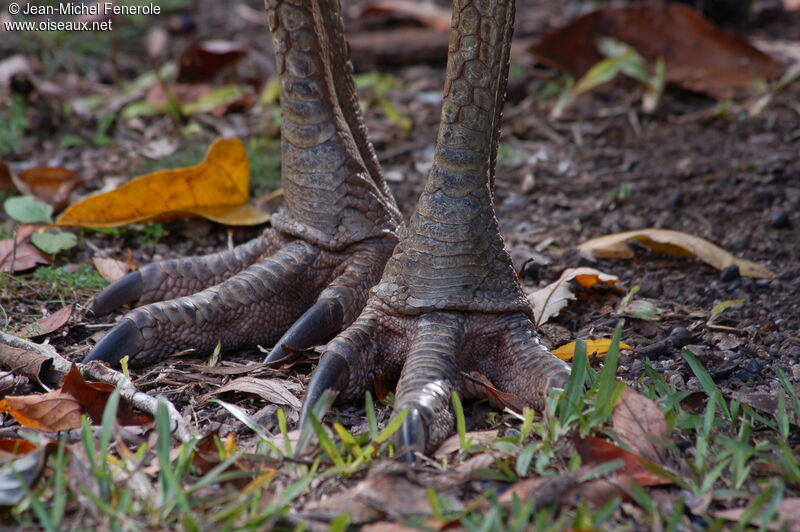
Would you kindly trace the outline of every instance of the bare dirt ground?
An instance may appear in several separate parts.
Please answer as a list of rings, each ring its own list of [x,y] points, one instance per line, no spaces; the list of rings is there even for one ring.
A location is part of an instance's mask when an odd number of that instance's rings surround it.
[[[643,358],[680,390],[699,390],[699,384],[670,338],[680,335],[725,392],[769,398],[776,387],[775,367],[784,367],[796,386],[800,381],[800,88],[797,84],[779,94],[759,116],[749,116],[743,100],[719,103],[705,96],[670,88],[653,114],[642,114],[635,84],[619,82],[581,97],[558,121],[548,117],[553,101],[544,99],[552,73],[530,67],[518,57],[520,68],[512,68],[497,174],[496,209],[506,243],[529,291],[556,280],[565,268],[588,265],[618,276],[625,290],[640,286],[638,297],[652,301],[663,313],[657,322],[627,318],[622,340],[634,348],[622,357],[619,377],[629,382],[645,382]],[[57,103],[42,101],[33,118],[40,126],[8,160],[13,163],[61,165],[80,170],[88,182],[82,193],[101,188],[108,179],[133,176],[164,163],[144,159],[135,147],[166,135],[176,140],[190,163],[197,160],[210,139],[222,133],[263,140],[265,164],[254,166],[272,174],[267,181],[254,176],[257,195],[275,186],[275,132],[272,120],[251,112],[199,119],[201,132],[187,139],[167,116],[113,125],[110,146],[65,148],[57,142],[67,133],[86,133],[97,123],[60,114]],[[405,214],[412,212],[432,155],[443,77],[442,64],[421,64],[387,68],[399,81],[385,96],[412,125],[407,132],[390,120],[380,106],[371,106],[367,114],[368,126],[393,191]],[[581,242],[605,234],[649,227],[679,230],[707,239],[741,257],[758,262],[776,272],[772,279],[748,279],[731,269],[721,272],[693,258],[678,258],[640,249],[633,260],[589,260],[574,249]],[[111,236],[84,230],[81,245],[59,257],[58,264],[81,265],[97,253],[124,259],[128,248],[139,266],[158,259],[205,253],[248,240],[260,229],[227,229],[202,221],[166,223],[167,234],[154,243],[141,243],[131,231]],[[174,14],[172,23],[194,26],[191,32],[171,34],[170,50],[202,38],[235,39],[249,46],[248,58],[231,75],[263,81],[273,73],[268,32],[218,3],[200,1]],[[165,394],[201,426],[219,423],[244,435],[248,431],[218,406],[196,400],[225,381],[224,376],[205,373],[195,365],[201,360],[188,355],[136,373],[138,387],[149,392]],[[67,357],[80,361],[108,319],[92,317],[84,311],[93,291],[82,290],[72,298],[49,299],[22,283],[6,294],[2,303],[15,330],[40,316],[42,309],[57,310],[64,302],[81,306],[68,327],[49,339]],[[577,338],[610,336],[619,317],[616,311],[624,292],[598,291],[575,302],[543,328],[544,339],[555,346]],[[530,40],[574,15],[584,4],[520,0],[516,35]],[[776,17],[774,2],[761,3],[743,32],[746,36],[782,40],[800,39],[800,11]],[[121,42],[114,73],[105,60],[90,64],[85,82],[98,83],[117,74],[127,78],[147,67],[134,52],[141,44]],[[226,395],[270,427],[276,423],[274,409],[251,397]],[[311,366],[303,364],[284,371],[263,370],[261,376],[278,374],[305,386]],[[363,408],[354,405],[340,411],[346,425],[364,425]],[[708,312],[722,301],[743,299],[709,325]],[[471,429],[487,428],[486,406],[478,405],[469,419]],[[64,80],[87,65],[54,67],[51,79]],[[262,359],[259,353],[226,355],[227,360]],[[354,32],[364,27],[363,20],[347,23]],[[248,9],[261,10],[260,2],[245,2]]]

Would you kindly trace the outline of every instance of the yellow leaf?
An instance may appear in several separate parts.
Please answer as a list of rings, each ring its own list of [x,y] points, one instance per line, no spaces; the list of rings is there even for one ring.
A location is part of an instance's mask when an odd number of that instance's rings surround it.
[[[588,356],[596,355],[601,356],[607,353],[611,344],[611,339],[603,338],[591,339],[585,340],[586,347]],[[554,355],[563,360],[571,360],[574,356],[576,342],[574,341],[563,345],[551,351]],[[619,349],[632,349],[630,346],[620,341]]]
[[[56,225],[100,227],[110,227],[139,222],[177,218],[188,215],[196,215],[231,225],[250,225],[264,222],[268,216],[247,205],[249,190],[249,167],[243,144],[240,139],[217,139],[210,147],[205,159],[199,165],[183,168],[164,170],[138,177],[112,191],[93,195],[67,208],[56,220]]]
[[[592,268],[582,267],[568,269],[564,271],[558,280],[528,295],[528,300],[532,307],[534,316],[534,323],[538,326],[547,322],[550,318],[556,316],[572,300],[576,299],[570,281],[574,281],[584,288],[590,288],[601,283],[614,288],[618,281],[617,277]]]
[[[634,240],[656,251],[675,256],[696,257],[702,261],[720,270],[734,264],[738,266],[742,276],[760,278],[774,276],[773,272],[758,263],[738,258],[725,250],[706,240],[689,234],[677,231],[660,229],[643,229],[603,236],[586,242],[578,246],[581,251],[597,258],[632,258],[634,254],[627,244],[627,240]]]

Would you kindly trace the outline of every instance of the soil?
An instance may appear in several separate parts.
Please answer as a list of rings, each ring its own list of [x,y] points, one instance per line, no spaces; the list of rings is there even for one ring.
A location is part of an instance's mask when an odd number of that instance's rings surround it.
[[[747,114],[747,98],[722,103],[697,94],[668,87],[655,113],[641,112],[639,87],[623,81],[605,86],[578,99],[558,121],[548,117],[554,101],[541,99],[552,83],[552,71],[527,67],[512,69],[497,173],[496,208],[504,239],[527,289],[531,292],[557,279],[565,268],[588,265],[619,277],[624,290],[639,286],[637,297],[653,302],[663,313],[657,322],[626,318],[623,340],[634,349],[623,354],[619,376],[630,383],[644,379],[644,359],[678,389],[697,390],[700,386],[680,354],[679,344],[694,352],[727,394],[772,394],[777,388],[776,368],[783,368],[800,389],[800,102],[800,86],[796,83],[781,93],[757,117]],[[443,78],[443,65],[411,65],[389,69],[400,81],[386,97],[414,125],[408,133],[390,121],[378,105],[367,113],[368,127],[396,198],[406,216],[412,212],[431,159]],[[641,248],[632,260],[593,260],[578,253],[577,244],[610,233],[650,227],[678,230],[710,240],[738,256],[761,263],[776,274],[770,279],[745,279],[734,268],[720,272],[694,258],[671,257]],[[172,133],[164,118],[145,122],[144,129],[118,124],[111,147],[62,150],[46,137],[30,138],[18,158],[32,165],[57,164],[80,169],[89,181],[86,191],[101,188],[107,178],[134,175],[143,165],[131,145]],[[58,260],[59,264],[80,264],[96,253],[122,258],[130,247],[136,263],[208,252],[224,247],[229,239],[238,244],[259,233],[257,229],[228,229],[201,221],[168,223],[169,234],[156,244],[141,245],[129,236],[83,232],[83,244]],[[166,394],[178,407],[190,412],[200,427],[216,421],[245,435],[247,431],[215,404],[197,404],[194,397],[212,390],[223,380],[195,369],[202,360],[188,355],[139,372],[137,383],[144,390]],[[555,346],[577,338],[609,337],[620,317],[617,310],[625,291],[602,290],[585,294],[542,328],[544,340]],[[222,3],[203,0],[183,15],[197,26],[190,37],[173,37],[172,48],[206,37],[237,40],[249,46],[254,77],[272,74],[267,31],[234,17],[212,16]],[[519,2],[517,38],[530,40],[567,19],[585,5],[578,2]],[[79,360],[92,345],[100,325],[110,320],[85,314],[89,293],[76,302],[81,307],[67,328],[49,339],[64,356]],[[773,39],[799,39],[800,11],[778,17],[770,15],[778,2],[762,2],[743,33]],[[201,122],[208,140],[223,130],[244,136],[263,134],[267,127],[259,116],[237,114]],[[36,319],[43,308],[56,311],[62,303],[42,301],[21,287],[13,300],[2,303],[17,319],[12,330]],[[274,411],[255,398],[225,396],[263,420],[274,420]],[[353,406],[340,411],[349,426],[363,424],[363,409]],[[289,369],[289,378],[305,385],[310,366],[305,364]],[[727,300],[743,300],[709,322],[710,309]],[[230,361],[261,360],[251,352],[225,356]],[[63,123],[50,124],[55,136],[74,126]],[[349,22],[350,31],[364,29],[362,20]],[[133,57],[124,56],[128,68],[141,67]],[[482,428],[479,414],[472,416],[473,428]],[[262,8],[260,2],[248,2],[255,11]]]

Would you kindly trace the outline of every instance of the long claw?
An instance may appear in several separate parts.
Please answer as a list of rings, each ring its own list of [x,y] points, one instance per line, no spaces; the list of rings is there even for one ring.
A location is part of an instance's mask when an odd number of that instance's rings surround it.
[[[102,315],[107,314],[125,304],[135,302],[141,297],[143,289],[143,279],[140,271],[136,271],[127,274],[104,289],[96,298],[92,307],[92,312],[97,315]]]
[[[115,366],[126,356],[132,357],[141,351],[144,346],[145,341],[139,329],[132,320],[124,318],[102,338],[93,348],[83,361],[84,363],[94,360],[101,360]]]
[[[416,457],[416,452],[424,453],[426,449],[428,439],[428,435],[425,421],[422,413],[419,409],[411,407],[408,413],[395,437],[395,444],[397,451],[397,458],[402,461],[407,462],[414,462]]]
[[[265,362],[285,361],[293,357],[293,351],[302,350],[327,342],[342,329],[344,312],[340,303],[334,299],[324,298],[317,301],[290,327],[278,341],[266,358]]]
[[[341,392],[349,377],[349,365],[346,359],[340,355],[335,353],[330,353],[322,358],[309,383],[300,416],[300,425],[301,429],[307,422],[309,412],[327,389],[335,395]]]

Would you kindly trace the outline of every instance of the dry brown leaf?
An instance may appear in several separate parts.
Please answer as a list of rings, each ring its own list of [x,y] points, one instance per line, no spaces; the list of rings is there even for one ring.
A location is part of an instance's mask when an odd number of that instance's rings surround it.
[[[535,325],[540,326],[559,313],[564,308],[568,305],[569,301],[577,299],[572,287],[572,280],[585,289],[600,284],[615,287],[618,282],[617,277],[592,268],[582,267],[568,269],[563,272],[559,279],[551,284],[528,295],[528,299],[533,309]]]
[[[9,412],[20,425],[30,428],[49,432],[53,432],[80,427],[80,419],[84,412],[76,398],[67,393],[58,390],[44,394],[21,396],[8,396],[0,402],[0,411]]]
[[[431,509],[426,488],[414,479],[407,466],[392,464],[373,468],[367,478],[353,487],[322,500],[310,502],[304,509],[304,514],[309,517],[319,519],[330,519],[343,513],[350,514],[352,525],[382,519],[401,520],[414,517],[431,515]],[[462,505],[457,501],[440,494],[439,495],[451,510],[458,511]]]
[[[424,2],[404,0],[375,0],[364,4],[357,16],[388,15],[404,18],[410,18],[423,26],[445,32],[449,32],[451,25],[451,10],[440,7],[432,2]]]
[[[233,65],[246,55],[246,48],[236,42],[220,40],[212,40],[199,43],[191,46],[181,53],[179,61],[179,70],[177,81],[181,83],[193,83],[211,80],[221,71]]]
[[[539,61],[568,72],[576,78],[580,78],[593,66],[603,59],[595,47],[599,37],[609,37],[630,45],[652,65],[661,56],[666,64],[666,80],[687,89],[707,93],[719,99],[728,99],[737,91],[750,88],[755,78],[775,79],[782,75],[783,67],[771,57],[754,47],[744,38],[717,28],[691,7],[675,3],[660,2],[601,8],[581,16],[564,26],[548,32],[531,50]]]
[[[782,530],[790,532],[800,532],[800,497],[786,497],[778,505],[776,509],[777,515],[774,520],[766,524],[767,530]],[[721,518],[730,521],[741,521],[746,509],[745,507],[714,511],[712,515],[717,518]],[[756,518],[759,516],[754,516],[753,520],[746,524],[751,524],[760,526],[763,524]]]
[[[1,160],[0,161],[0,190],[13,192],[13,193],[17,194],[20,192],[17,188],[15,184],[12,179],[12,173],[11,169],[8,164]]]
[[[449,33],[427,28],[402,28],[378,32],[365,32],[348,35],[348,42],[351,48],[352,61],[360,68],[374,67],[376,65],[387,65],[398,66],[429,63],[440,63],[446,61],[449,38]]]
[[[23,337],[32,338],[49,334],[59,329],[69,321],[74,306],[70,304],[55,312],[38,320],[34,323],[27,326],[18,334]]]
[[[611,425],[622,441],[628,445],[638,454],[655,463],[663,463],[661,455],[661,447],[656,441],[668,439],[667,423],[663,414],[655,402],[630,388],[626,388],[614,409]]]
[[[585,464],[590,465],[597,465],[620,459],[624,465],[612,474],[614,480],[619,481],[625,478],[636,482],[642,486],[672,484],[671,480],[655,473],[645,465],[655,468],[656,464],[639,455],[627,451],[612,443],[594,436],[572,438],[576,449]]]
[[[33,196],[53,206],[55,212],[62,210],[68,203],[70,195],[73,190],[85,182],[84,178],[76,172],[62,167],[36,167],[22,171],[17,175],[11,174],[11,178],[21,193]]]
[[[757,263],[736,257],[727,251],[704,239],[679,231],[651,228],[612,234],[590,240],[578,246],[579,250],[596,258],[624,258],[629,259],[634,257],[634,252],[627,244],[627,240],[634,240],[656,251],[675,256],[694,257],[720,270],[732,265],[737,265],[742,276],[760,278],[771,277],[775,274],[765,267]]]
[[[99,274],[107,281],[112,282],[122,277],[130,271],[129,263],[111,258],[93,257],[92,262]]]
[[[22,455],[27,454],[37,449],[37,446],[25,439],[21,438],[0,438],[0,462]]]
[[[434,458],[438,459],[457,451],[460,449],[460,438],[458,434],[454,434],[447,438],[434,453]],[[491,441],[497,438],[498,434],[498,430],[477,431],[471,431],[466,433],[467,440],[471,439],[473,443],[481,443]]]
[[[40,264],[48,264],[51,262],[46,255],[37,248],[28,242],[28,238],[35,232],[36,226],[32,224],[25,224],[18,228],[14,239],[10,239],[0,240],[0,271],[13,273],[30,269]]]
[[[468,381],[467,386],[471,388],[470,393],[485,396],[493,408],[500,410],[507,408],[516,413],[521,414],[528,405],[524,400],[515,394],[497,389],[486,376],[477,371],[473,371],[468,374],[464,374]]]
[[[211,392],[200,397],[201,401],[205,401],[216,395],[228,392],[238,392],[249,393],[257,395],[272,404],[283,406],[288,406],[298,410],[302,407],[301,401],[291,392],[287,386],[287,381],[279,379],[266,379],[246,376],[238,378]]]
[[[579,485],[568,494],[567,498],[577,504],[581,501],[590,501],[598,506],[618,496],[627,499],[634,482],[642,486],[662,485],[671,484],[670,480],[653,472],[650,468],[657,466],[643,457],[629,452],[614,444],[593,436],[582,437],[574,437],[573,442],[585,465],[594,466],[620,459],[624,465],[604,478],[594,479]]]
[[[589,339],[585,340],[587,357],[592,355],[601,356],[607,353],[611,344],[611,339],[603,338],[598,339]],[[563,345],[551,351],[554,355],[563,360],[569,361],[574,357],[576,340]],[[630,346],[620,341],[619,348],[631,350]]]
[[[113,386],[103,383],[85,381],[74,364],[65,378],[62,388],[49,393],[23,396],[8,396],[0,402],[0,410],[10,413],[18,423],[26,427],[49,432],[53,432],[80,427],[81,416],[85,414],[95,423],[100,423],[108,398],[114,390]],[[120,399],[117,419],[121,425],[140,425],[153,421],[149,415],[136,415],[127,401]]]
[[[240,139],[218,139],[211,145],[204,161],[195,166],[161,171],[138,177],[112,191],[94,195],[67,208],[56,220],[56,225],[71,226],[110,227],[138,222],[176,218],[192,214],[204,216],[217,222],[244,225],[263,223],[269,216],[263,213],[255,216],[254,209],[246,207],[249,191],[249,166],[243,144]]]

